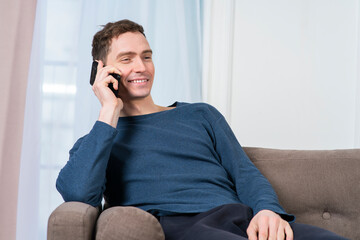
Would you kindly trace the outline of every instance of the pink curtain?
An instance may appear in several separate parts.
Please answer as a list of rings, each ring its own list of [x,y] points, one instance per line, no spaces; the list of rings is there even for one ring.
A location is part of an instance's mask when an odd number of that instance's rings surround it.
[[[11,240],[16,238],[16,224],[17,206],[19,175],[23,126],[25,104],[30,55],[36,8],[36,0],[13,0],[9,1],[0,1],[0,102],[0,214],[0,239],[7,239]]]

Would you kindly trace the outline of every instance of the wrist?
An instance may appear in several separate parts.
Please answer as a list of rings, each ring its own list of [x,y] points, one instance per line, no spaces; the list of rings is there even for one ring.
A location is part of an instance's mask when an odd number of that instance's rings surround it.
[[[100,111],[99,117],[98,120],[106,123],[112,126],[112,127],[116,128],[117,123],[120,115],[120,109],[116,106],[103,106]]]

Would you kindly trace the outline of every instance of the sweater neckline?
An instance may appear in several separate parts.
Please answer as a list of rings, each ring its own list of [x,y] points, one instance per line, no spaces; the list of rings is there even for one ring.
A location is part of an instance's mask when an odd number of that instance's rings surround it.
[[[177,111],[178,107],[182,105],[183,104],[177,101],[167,107],[175,107],[172,109],[167,110],[151,113],[142,115],[128,116],[123,117],[119,117],[119,122],[137,121],[142,120],[149,119],[160,115],[169,113],[170,112]]]

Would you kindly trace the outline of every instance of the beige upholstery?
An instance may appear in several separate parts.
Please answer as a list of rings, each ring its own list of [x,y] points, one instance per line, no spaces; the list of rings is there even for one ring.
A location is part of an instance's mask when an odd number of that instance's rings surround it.
[[[360,149],[346,150],[307,151],[301,150],[282,150],[255,148],[245,148],[246,153],[262,173],[270,181],[278,195],[281,204],[288,212],[294,214],[297,218],[297,222],[309,224],[321,227],[332,231],[350,239],[360,239],[360,176],[359,172],[360,168]]]
[[[305,150],[282,150],[259,148],[244,148],[249,157],[259,169],[270,181],[278,195],[280,202],[288,212],[296,215],[297,222],[315,225],[330,230],[350,239],[360,239],[360,189],[359,185],[360,179],[360,149],[342,150],[309,151]],[[99,210],[83,203],[69,202],[61,205],[50,215],[48,227],[48,240],[65,240],[95,239],[101,240],[120,239],[148,239],[164,239],[164,234],[157,220],[151,215],[139,209],[131,207],[116,207],[110,208],[101,213],[98,220]],[[107,222],[115,222],[117,225],[108,225]]]
[[[132,240],[145,239],[160,240],[164,240],[165,238],[163,231],[160,224],[156,218],[152,215],[138,208],[132,207],[113,207],[105,210],[100,216],[97,222],[96,233],[96,240]],[[114,222],[117,224],[108,224],[108,222]]]
[[[53,211],[49,218],[48,223],[48,228],[47,239],[56,240],[61,240],[65,239],[70,240],[93,239],[96,221],[100,213],[99,209],[83,203],[77,202],[68,202],[62,204]]]

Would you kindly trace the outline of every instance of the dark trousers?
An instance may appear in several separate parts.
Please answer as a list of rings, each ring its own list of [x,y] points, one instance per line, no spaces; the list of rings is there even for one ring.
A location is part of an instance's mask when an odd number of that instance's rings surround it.
[[[178,216],[169,216],[159,217],[160,224],[161,224],[167,240],[234,240],[247,239],[246,230],[253,216],[250,208],[241,204],[227,204],[199,214],[189,214]],[[291,223],[295,240],[312,240],[339,240],[346,239],[328,231],[317,227],[304,224],[295,223]]]

